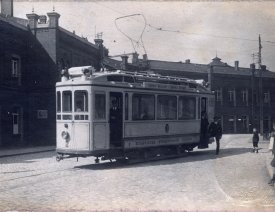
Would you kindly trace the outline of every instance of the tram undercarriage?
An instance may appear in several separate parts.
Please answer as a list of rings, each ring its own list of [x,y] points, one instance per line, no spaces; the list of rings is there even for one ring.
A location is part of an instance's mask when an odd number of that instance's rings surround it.
[[[59,162],[64,159],[72,158],[87,157],[92,156],[96,157],[95,163],[99,163],[100,161],[104,161],[108,160],[112,162],[114,160],[118,162],[126,163],[147,162],[145,161],[159,160],[171,158],[181,157],[185,155],[189,152],[193,151],[193,148],[198,147],[198,142],[193,144],[186,144],[176,145],[164,146],[150,147],[142,148],[126,149],[119,147],[111,149],[104,151],[90,151],[80,152],[82,151],[77,152],[61,151],[57,150],[56,160]]]

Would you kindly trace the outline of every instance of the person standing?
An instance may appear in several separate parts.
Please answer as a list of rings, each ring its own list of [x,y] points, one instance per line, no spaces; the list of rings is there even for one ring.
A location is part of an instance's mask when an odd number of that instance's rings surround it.
[[[110,125],[110,141],[113,145],[117,146],[120,144],[121,136],[121,127],[122,123],[121,116],[121,112],[119,107],[118,102],[117,100],[112,100],[112,105],[110,109],[110,121],[109,119]]]
[[[216,141],[216,155],[220,154],[219,153],[220,147],[220,140],[222,137],[222,129],[221,125],[219,121],[219,119],[216,115],[214,118],[214,119],[213,123],[212,121],[209,127],[209,133],[210,137],[214,137]]]
[[[253,128],[253,135],[252,139],[253,145],[253,152],[258,153],[258,148],[259,136],[258,132],[256,128]]]
[[[206,112],[204,111],[202,111],[201,116],[201,120],[200,137],[200,143],[199,147],[202,148],[208,148],[208,140],[209,142],[208,134],[208,130],[209,124]]]

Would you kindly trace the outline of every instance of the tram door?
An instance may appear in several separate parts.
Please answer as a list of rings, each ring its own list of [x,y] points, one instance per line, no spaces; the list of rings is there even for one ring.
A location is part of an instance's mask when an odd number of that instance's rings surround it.
[[[122,125],[123,117],[123,102],[122,93],[118,92],[110,92],[110,111],[109,115],[110,125],[110,146],[113,147],[121,147],[122,145],[122,129],[123,123]]]

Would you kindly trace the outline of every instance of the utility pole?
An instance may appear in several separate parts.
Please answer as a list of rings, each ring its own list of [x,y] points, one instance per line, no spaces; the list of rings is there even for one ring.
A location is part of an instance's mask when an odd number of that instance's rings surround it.
[[[261,38],[259,34],[259,50],[258,57],[259,79],[259,98],[260,102],[259,100],[260,106],[260,134],[263,135],[263,93],[262,76],[262,64],[261,51],[262,47],[261,42]]]

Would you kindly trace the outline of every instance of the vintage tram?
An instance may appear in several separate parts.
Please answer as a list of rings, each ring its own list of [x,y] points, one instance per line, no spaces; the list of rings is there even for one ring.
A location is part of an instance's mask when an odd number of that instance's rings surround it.
[[[190,151],[201,144],[201,113],[207,114],[210,121],[214,115],[214,94],[202,84],[190,79],[136,72],[112,71],[95,72],[91,66],[70,68],[62,77],[61,82],[56,82],[56,112],[57,139],[56,156],[57,161],[70,157],[83,157],[92,156],[96,157],[96,163],[100,160],[131,160],[161,157],[180,154],[186,151]]]

